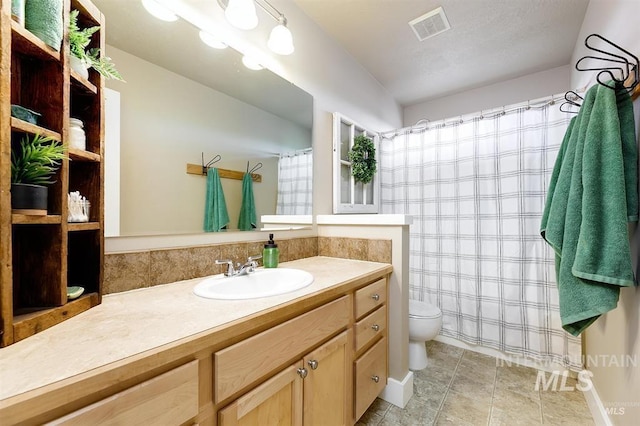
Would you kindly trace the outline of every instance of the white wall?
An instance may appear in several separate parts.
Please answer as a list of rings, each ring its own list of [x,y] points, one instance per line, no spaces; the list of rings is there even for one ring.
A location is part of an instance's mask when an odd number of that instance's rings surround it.
[[[593,381],[596,390],[605,407],[611,408],[618,407],[618,413],[608,416],[614,425],[636,425],[640,416],[640,287],[622,289],[617,309],[604,315],[584,332],[584,350],[586,355],[620,360],[629,355],[634,356],[637,363],[635,367],[628,362],[618,365],[590,365],[589,369],[594,374]],[[572,64],[588,53],[583,43],[588,34],[597,33],[636,55],[640,55],[640,26],[638,22],[640,3],[636,0],[591,0],[580,33],[572,60]],[[595,74],[588,72],[580,72],[573,70],[571,77],[572,88],[595,84]],[[636,230],[632,237],[632,254],[637,276],[640,271],[640,231]],[[637,134],[640,133],[640,101],[636,100],[635,105]],[[624,415],[619,409],[624,407]]]
[[[263,151],[276,153],[284,143],[292,150],[308,147],[309,130],[152,64],[113,47],[108,47],[108,52],[128,82],[109,81],[107,86],[119,92],[121,97],[120,173],[120,229],[121,235],[137,235],[202,232],[206,181],[204,177],[186,174],[186,163],[200,164],[203,151],[206,162],[218,154],[223,157],[216,167],[246,172],[246,161],[253,165],[261,161],[264,165],[257,173],[262,174],[262,183],[254,183],[254,194],[258,216],[275,213],[277,182],[277,156],[257,157],[255,146],[259,144]],[[229,229],[236,229],[241,200],[241,180],[221,179],[230,218]]]
[[[490,109],[545,97],[565,92],[571,88],[570,81],[570,66],[566,65],[514,79],[463,92],[449,96],[413,105],[404,107],[404,126],[410,126],[422,119],[433,121]]]
[[[104,119],[109,125],[105,127],[105,148],[104,197],[105,208],[104,210],[105,236],[116,236],[120,235],[120,96],[119,92],[109,89],[105,89],[105,106]]]

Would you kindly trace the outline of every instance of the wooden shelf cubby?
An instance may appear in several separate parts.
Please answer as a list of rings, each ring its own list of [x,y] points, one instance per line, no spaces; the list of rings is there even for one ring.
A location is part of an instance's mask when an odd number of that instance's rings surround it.
[[[61,141],[62,137],[60,133],[45,128],[38,125],[32,124],[24,121],[15,117],[11,117],[11,129],[16,132],[21,132],[33,135],[38,134],[44,136],[49,137],[56,141]]]
[[[12,20],[10,21],[12,49],[16,54],[22,54],[29,57],[37,58],[43,60],[56,61],[60,61],[60,52],[47,45],[41,40],[16,22]]]
[[[70,11],[76,9],[80,12],[79,23],[81,27],[100,26],[100,30],[93,35],[90,47],[105,49],[104,17],[89,0],[64,1],[63,20],[64,36],[60,51],[52,48],[11,19],[10,2],[0,1],[0,67],[3,71],[0,77],[0,347],[10,345],[53,326],[94,306],[101,302],[104,261],[104,95],[104,78],[93,70],[89,70],[89,79],[84,79],[71,70],[69,58],[68,18]],[[33,216],[12,212],[10,199],[11,179],[10,169],[11,153],[23,136],[38,134],[47,136],[67,146],[69,159],[64,161],[54,177],[55,183],[49,186],[47,215]],[[91,202],[90,217],[88,223],[67,223],[69,191],[78,191]],[[69,149],[69,120],[72,116],[83,120],[87,141],[86,150]],[[14,103],[42,114],[37,125],[12,117],[10,107]],[[81,286],[85,288],[84,294],[76,300],[67,300],[67,286]]]
[[[93,95],[97,94],[98,90],[96,86],[88,80],[79,75],[77,72],[72,69],[70,71],[73,86],[86,94]]]

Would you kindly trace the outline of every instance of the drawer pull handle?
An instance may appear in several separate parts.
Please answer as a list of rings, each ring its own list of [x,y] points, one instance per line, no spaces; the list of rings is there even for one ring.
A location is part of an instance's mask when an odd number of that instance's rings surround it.
[[[370,297],[375,301],[379,301],[380,297],[379,294],[375,293]]]
[[[318,367],[318,361],[316,360],[309,360],[308,363],[309,367],[313,370],[316,370]]]
[[[302,379],[306,378],[307,374],[308,374],[308,370],[305,368],[299,368],[298,367],[297,372],[300,376]]]
[[[379,325],[375,324],[371,327],[374,331],[378,332],[376,331],[379,331],[380,328]]]
[[[370,378],[376,383],[378,383],[380,379],[379,376],[375,375]]]

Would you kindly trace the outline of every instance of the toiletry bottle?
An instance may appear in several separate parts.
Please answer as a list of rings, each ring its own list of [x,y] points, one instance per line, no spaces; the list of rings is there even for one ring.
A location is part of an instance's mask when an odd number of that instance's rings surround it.
[[[273,234],[269,234],[269,238],[268,242],[264,245],[263,256],[262,261],[263,259],[263,266],[266,268],[277,268],[279,261],[279,250],[273,239]]]

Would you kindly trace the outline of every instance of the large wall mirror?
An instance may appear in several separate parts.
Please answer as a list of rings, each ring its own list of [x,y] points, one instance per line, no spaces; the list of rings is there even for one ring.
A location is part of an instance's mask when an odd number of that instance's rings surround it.
[[[266,69],[255,71],[244,67],[239,53],[229,48],[223,50],[213,49],[200,41],[198,29],[186,21],[164,22],[156,19],[146,12],[139,1],[121,2],[93,0],[106,18],[107,52],[127,83],[108,80],[106,86],[116,92],[116,104],[119,97],[119,232],[108,226],[107,236],[129,236],[198,233],[203,231],[206,177],[186,173],[187,164],[200,164],[203,156],[205,163],[218,155],[222,158],[214,167],[242,172],[260,163],[261,182],[253,182],[257,216],[279,214],[311,214],[311,162],[303,159],[311,157],[313,102],[311,95]],[[242,195],[242,180],[222,178],[222,183],[230,219],[229,231],[236,231]],[[308,179],[309,192],[304,200],[291,201],[290,189],[282,188],[293,179]],[[278,205],[279,173],[281,196]],[[107,144],[107,161],[112,160]],[[107,133],[112,130],[107,117]],[[106,211],[111,207],[107,198]]]

